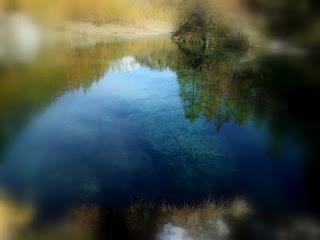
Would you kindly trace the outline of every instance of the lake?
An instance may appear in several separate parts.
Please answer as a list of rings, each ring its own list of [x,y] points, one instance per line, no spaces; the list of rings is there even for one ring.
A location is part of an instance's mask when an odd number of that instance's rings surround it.
[[[250,216],[244,219],[245,227],[237,222],[229,235],[235,239],[241,239],[240,233],[248,239],[258,239],[267,231],[270,240],[278,234],[278,225],[289,232],[292,222],[298,222],[302,219],[319,220],[319,134],[317,106],[320,91],[318,64],[310,56],[271,54],[265,51],[245,53],[230,51],[214,51],[175,44],[169,39],[153,39],[149,40],[131,40],[107,43],[83,49],[45,49],[30,63],[8,63],[0,65],[0,196],[6,200],[8,212],[16,211],[21,214],[27,208],[30,216],[16,226],[30,239],[43,239],[46,234],[54,239],[63,239],[60,226],[70,222],[93,229],[80,236],[71,231],[68,239],[185,239],[191,238],[170,238],[160,234],[157,227],[167,220],[160,220],[158,224],[152,214],[164,205],[175,209],[196,208],[205,202],[214,202],[223,206],[238,200],[250,210]],[[144,220],[132,217],[128,224],[128,209],[134,209],[138,205]],[[196,223],[190,222],[175,227],[185,233]],[[235,221],[227,213],[224,219],[231,226]],[[194,239],[206,239],[194,237],[202,230],[189,230]],[[170,215],[170,222],[175,226],[180,221]],[[140,229],[152,222],[152,226]]]

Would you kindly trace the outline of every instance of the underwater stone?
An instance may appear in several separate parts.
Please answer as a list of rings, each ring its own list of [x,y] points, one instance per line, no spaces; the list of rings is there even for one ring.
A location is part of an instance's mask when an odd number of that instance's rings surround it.
[[[169,223],[165,225],[164,224],[163,230],[156,238],[156,240],[193,240],[193,238],[189,236],[186,230],[181,227],[177,226],[172,225],[174,224]]]

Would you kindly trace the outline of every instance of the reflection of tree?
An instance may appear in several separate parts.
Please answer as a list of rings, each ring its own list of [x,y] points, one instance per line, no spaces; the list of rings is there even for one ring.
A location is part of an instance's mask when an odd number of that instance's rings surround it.
[[[303,87],[310,90],[313,87],[317,90],[319,86],[313,86],[317,77],[311,64],[300,64],[306,61],[293,58],[289,60],[285,57],[259,57],[252,61],[243,61],[242,55],[214,52],[209,55],[206,53],[201,56],[201,52],[193,52],[189,49],[181,48],[182,52],[177,58],[177,63],[174,67],[177,73],[181,89],[180,95],[185,109],[186,116],[192,123],[202,115],[204,115],[208,121],[215,120],[217,127],[221,127],[224,122],[234,122],[241,125],[253,120],[258,126],[265,119],[274,130],[280,131],[284,131],[286,124],[282,123],[288,113],[288,95],[292,89]],[[281,113],[284,115],[279,119]]]
[[[226,104],[229,97],[229,93],[231,85],[231,80],[237,76],[239,57],[237,54],[231,55],[229,53],[217,52],[211,54],[205,51],[196,51],[194,52],[184,47],[180,47],[182,54],[180,54],[180,59],[176,69],[181,89],[180,95],[185,109],[186,117],[193,122],[199,118],[202,113],[209,121],[214,119],[224,121],[226,117],[226,113],[231,111],[225,108],[229,106]]]

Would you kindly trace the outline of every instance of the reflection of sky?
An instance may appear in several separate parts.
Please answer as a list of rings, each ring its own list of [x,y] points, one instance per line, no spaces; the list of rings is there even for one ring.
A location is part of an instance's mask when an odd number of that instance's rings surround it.
[[[270,196],[277,194],[279,199],[275,200],[290,205],[288,198],[293,205],[300,200],[291,198],[300,191],[299,184],[300,177],[299,154],[292,150],[292,145],[284,147],[284,154],[276,156],[269,151],[268,146],[269,134],[265,127],[258,129],[249,123],[241,127],[231,123],[223,126],[219,132],[215,132],[213,124],[202,118],[192,124],[185,118],[179,95],[179,87],[175,73],[169,70],[160,72],[144,67],[139,67],[135,71],[129,72],[110,71],[98,82],[85,91],[81,90],[72,91],[64,95],[33,120],[11,146],[1,169],[2,183],[17,193],[30,194],[45,201],[69,201],[73,198],[82,201],[100,199],[111,204],[127,203],[134,199],[148,197],[152,199],[159,198],[159,194],[183,195],[179,186],[171,187],[178,180],[173,176],[162,174],[164,158],[158,157],[163,151],[172,160],[169,164],[181,166],[173,161],[185,161],[184,156],[198,156],[194,164],[216,164],[212,171],[217,171],[221,168],[230,167],[223,176],[213,177],[214,181],[210,182],[206,191],[214,190],[211,194],[220,194],[232,190],[234,195],[246,193],[252,194],[255,200],[270,202]],[[195,177],[189,175],[190,183],[183,180],[180,184],[188,186],[194,180],[198,188],[193,190],[199,192],[204,181],[211,181],[210,176]],[[224,163],[215,163],[215,153],[220,150],[219,144],[223,144],[228,156],[224,156]],[[198,197],[191,191],[187,196]]]
[[[60,181],[68,187],[80,188],[76,185],[82,185],[83,189],[78,189],[74,191],[90,191],[84,194],[94,194],[99,191],[99,181],[103,181],[103,187],[116,194],[126,191],[130,188],[139,187],[153,172],[150,157],[143,150],[143,141],[142,137],[143,127],[139,120],[131,120],[127,118],[132,106],[142,101],[146,104],[146,108],[162,107],[168,103],[179,105],[178,86],[173,73],[169,71],[165,72],[153,72],[145,68],[141,68],[134,73],[118,73],[110,72],[99,82],[86,91],[78,90],[66,94],[53,104],[44,112],[32,121],[28,127],[12,146],[5,162],[2,173],[6,175],[9,182],[18,188],[31,188],[31,192],[48,187],[49,191],[55,188],[54,180]]]
[[[131,56],[128,56],[124,57],[119,60],[118,60],[111,65],[111,67],[112,71],[119,72],[132,72],[139,69],[141,67],[140,63],[138,63],[135,59],[135,57]]]

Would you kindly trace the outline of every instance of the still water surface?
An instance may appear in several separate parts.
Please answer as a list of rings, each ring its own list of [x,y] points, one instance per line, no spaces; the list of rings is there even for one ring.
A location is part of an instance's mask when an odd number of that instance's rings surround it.
[[[175,206],[196,205],[206,200],[225,202],[240,198],[248,202],[256,212],[264,216],[273,215],[282,217],[308,215],[317,215],[319,189],[317,183],[318,151],[316,139],[318,135],[317,120],[312,110],[305,109],[306,103],[311,105],[317,98],[319,90],[313,65],[301,57],[272,55],[252,52],[250,56],[227,52],[210,53],[202,49],[193,50],[165,40],[145,40],[109,43],[85,49],[46,51],[38,59],[28,64],[3,65],[1,69],[0,92],[0,183],[1,191],[21,203],[31,203],[37,213],[34,222],[50,222],[83,205],[119,209],[127,208],[139,201],[170,204]]]

